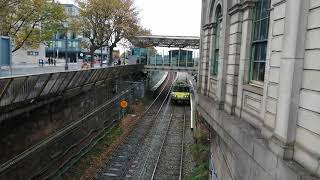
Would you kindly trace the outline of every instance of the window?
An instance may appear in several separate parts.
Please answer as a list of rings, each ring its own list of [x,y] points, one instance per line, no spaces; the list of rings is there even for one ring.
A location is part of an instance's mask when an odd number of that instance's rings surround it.
[[[39,52],[35,51],[27,51],[27,55],[30,56],[39,56]]]
[[[214,40],[211,64],[211,73],[212,75],[216,75],[218,74],[219,56],[219,48],[220,36],[222,27],[222,17],[221,6],[218,6],[216,11],[215,20],[215,38]]]
[[[251,49],[251,54],[250,75],[250,81],[257,82],[263,82],[264,80],[265,68],[266,60],[267,44],[269,24],[269,18],[270,0],[258,0],[256,3],[254,11],[253,26],[253,33]]]
[[[68,14],[69,16],[73,16],[73,9],[74,8],[70,7],[68,9]]]
[[[63,46],[62,42],[63,41],[56,41],[56,47],[58,48],[62,48],[63,47],[62,44]]]
[[[189,92],[189,87],[183,86],[177,86],[179,85],[173,87],[173,92]]]
[[[66,34],[58,33],[57,34],[57,39],[64,39],[65,35]]]

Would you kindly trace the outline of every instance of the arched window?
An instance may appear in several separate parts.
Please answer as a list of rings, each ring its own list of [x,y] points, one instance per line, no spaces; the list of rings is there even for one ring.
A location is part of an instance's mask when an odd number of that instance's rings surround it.
[[[263,82],[264,80],[265,71],[266,57],[268,38],[269,20],[270,12],[269,14],[270,4],[270,0],[258,0],[256,3],[254,11],[253,26],[253,33],[251,51],[250,77],[250,81],[255,82]]]
[[[219,4],[216,10],[215,17],[215,25],[214,30],[215,28],[215,34],[212,53],[211,66],[211,73],[212,75],[216,75],[218,74],[219,56],[219,44],[222,26],[222,14],[221,7]]]

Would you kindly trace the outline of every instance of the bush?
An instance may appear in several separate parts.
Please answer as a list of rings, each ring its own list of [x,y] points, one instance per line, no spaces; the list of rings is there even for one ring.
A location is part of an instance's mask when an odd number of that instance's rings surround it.
[[[206,144],[209,143],[208,138],[208,134],[204,131],[199,128],[197,128],[194,133],[194,137],[196,141],[196,143]]]
[[[192,175],[187,179],[194,180],[207,180],[209,177],[209,169],[208,160],[210,152],[209,145],[208,134],[204,131],[203,131],[199,128],[197,129],[196,129],[194,133],[194,137],[196,141],[196,144],[193,144],[191,147],[191,153],[194,160],[196,164],[196,166],[192,173]]]
[[[192,155],[197,165],[200,165],[204,163],[207,163],[209,155],[209,146],[205,144],[194,144],[193,146],[192,144],[191,151]]]
[[[203,165],[196,166],[192,174],[188,179],[191,180],[207,180],[209,177],[208,164],[201,164]]]

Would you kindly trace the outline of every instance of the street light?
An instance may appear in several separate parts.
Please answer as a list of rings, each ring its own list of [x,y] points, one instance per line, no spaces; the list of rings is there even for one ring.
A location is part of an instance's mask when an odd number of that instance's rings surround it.
[[[65,28],[66,28],[65,39],[65,70],[66,70],[70,69],[68,67],[68,53],[67,55],[68,47],[68,28],[67,30],[68,26],[68,22],[65,22],[63,23]]]
[[[100,63],[100,67],[104,66],[103,65],[103,59],[102,50],[103,52],[102,48],[103,47],[100,48],[101,52],[101,56]]]

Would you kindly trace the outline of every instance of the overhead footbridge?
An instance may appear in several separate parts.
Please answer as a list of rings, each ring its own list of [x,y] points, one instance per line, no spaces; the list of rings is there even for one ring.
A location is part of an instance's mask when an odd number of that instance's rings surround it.
[[[145,64],[143,69],[146,71],[163,71],[186,72],[197,72],[198,61],[199,57],[195,50],[199,49],[200,42],[200,38],[195,36],[169,36],[153,35],[148,36],[137,36],[131,39],[131,43],[136,47],[142,48],[146,48],[148,50],[143,57],[141,54],[139,55],[140,59],[139,61]],[[159,54],[160,53],[151,54],[149,50],[150,46],[151,47],[176,48],[176,50],[170,50],[168,54],[163,54],[165,53]],[[142,60],[144,57],[145,61]]]

